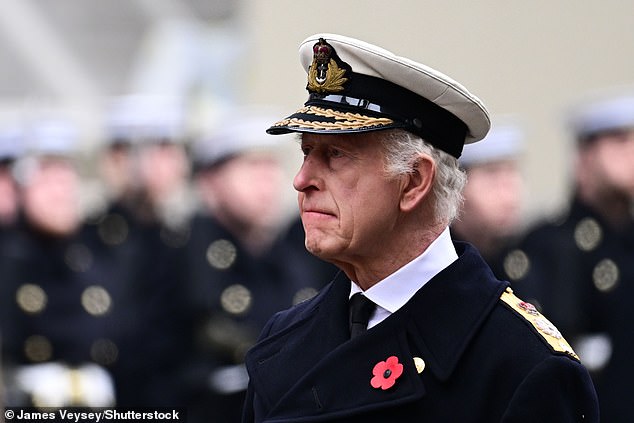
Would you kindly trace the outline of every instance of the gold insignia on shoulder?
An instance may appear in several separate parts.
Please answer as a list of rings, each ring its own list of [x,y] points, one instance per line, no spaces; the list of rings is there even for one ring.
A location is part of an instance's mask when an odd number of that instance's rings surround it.
[[[313,60],[308,72],[308,90],[312,92],[317,92],[321,93],[330,92],[338,92],[344,89],[343,85],[349,80],[345,77],[346,69],[340,67],[332,56],[335,54],[333,48],[322,38],[313,46]]]
[[[564,338],[557,328],[531,304],[523,301],[515,296],[511,288],[507,288],[502,294],[500,299],[534,326],[537,331],[548,343],[552,347],[554,351],[565,353],[578,360],[579,358],[572,348]]]

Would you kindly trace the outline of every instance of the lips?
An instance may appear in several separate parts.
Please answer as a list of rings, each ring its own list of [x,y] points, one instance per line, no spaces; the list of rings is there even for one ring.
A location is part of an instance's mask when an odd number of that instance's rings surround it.
[[[305,217],[333,217],[337,216],[333,213],[324,208],[311,206],[309,207],[303,207],[302,210],[302,216]]]
[[[302,214],[303,217],[335,217],[335,215],[331,213],[325,211],[317,210],[309,209],[311,210],[304,210]]]

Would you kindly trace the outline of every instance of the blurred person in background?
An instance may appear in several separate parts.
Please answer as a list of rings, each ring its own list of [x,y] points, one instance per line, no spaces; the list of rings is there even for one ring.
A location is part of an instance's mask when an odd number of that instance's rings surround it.
[[[281,235],[288,222],[283,193],[284,170],[280,161],[280,148],[265,131],[271,115],[257,107],[238,107],[217,127],[208,129],[193,146],[194,182],[201,206],[193,221],[186,255],[190,289],[190,302],[193,313],[192,360],[185,376],[190,387],[191,401],[188,405],[188,417],[194,421],[236,422],[240,420],[248,378],[243,363],[246,350],[252,346],[265,323],[274,313],[315,295],[324,282],[320,274],[327,265],[333,278],[336,269],[306,254],[302,241],[296,244]]]
[[[117,243],[116,239],[124,239],[128,233],[133,232],[139,218],[139,184],[136,160],[136,145],[143,129],[146,125],[141,123],[142,105],[136,105],[140,101],[134,96],[120,96],[112,99],[108,102],[104,112],[104,138],[96,151],[96,159],[97,175],[102,186],[102,199],[92,219],[101,227],[99,230],[113,239],[107,243]]]
[[[182,100],[168,96],[144,94],[129,94],[112,99],[107,108],[105,122],[105,142],[99,157],[99,170],[105,187],[108,206],[131,217],[140,223],[150,226],[155,224],[176,230],[180,227],[185,227],[192,211],[193,204],[189,189],[189,177],[190,172],[186,141],[186,108]]]
[[[22,216],[8,256],[3,257],[3,290],[2,305],[5,315],[1,323],[3,336],[2,353],[6,383],[6,404],[14,406],[110,406],[114,404],[115,389],[111,371],[118,359],[117,330],[119,324],[117,311],[124,308],[119,285],[111,273],[116,266],[85,243],[82,236],[82,216],[80,208],[80,176],[77,166],[78,130],[70,120],[46,118],[32,122],[25,133],[26,152],[16,167],[22,204]]]
[[[630,322],[633,317],[634,282],[634,92],[618,91],[600,95],[579,103],[574,109],[570,118],[571,128],[576,141],[573,169],[572,197],[563,216],[537,224],[529,231],[516,250],[512,251],[505,260],[515,265],[507,267],[509,277],[518,293],[534,300],[571,341],[594,378],[600,403],[602,420],[608,422],[630,422],[634,406],[627,398],[631,397],[634,372],[631,357],[634,350],[634,331]]]
[[[122,335],[119,365],[115,369],[117,388],[117,404],[124,406],[159,406],[178,405],[179,389],[173,380],[183,359],[183,347],[188,326],[184,319],[186,315],[183,296],[185,291],[182,253],[189,234],[189,221],[192,203],[189,193],[189,162],[185,142],[184,110],[177,99],[157,95],[131,94],[112,99],[105,118],[105,141],[97,159],[101,178],[105,191],[105,200],[100,214],[92,217],[91,240],[116,260],[121,280],[126,286],[127,316],[128,322]]]
[[[166,97],[150,97],[142,101],[147,102],[139,111],[142,115],[144,127],[137,144],[137,174],[143,210],[146,223],[154,222],[172,234],[163,233],[163,241],[173,245],[182,243],[187,234],[187,225],[193,211],[193,200],[190,190],[190,165],[188,151],[186,128],[186,110],[182,100]],[[182,229],[184,233],[178,233]]]
[[[19,190],[13,172],[14,164],[20,157],[24,144],[24,132],[22,126],[17,119],[11,118],[0,122],[0,269],[3,273],[0,285],[0,346],[2,345],[3,337],[7,335],[3,333],[11,316],[10,308],[6,305],[6,299],[13,295],[12,288],[5,280],[10,280],[14,277],[10,274],[10,267],[5,263],[10,263],[13,256],[14,242],[20,210]],[[0,405],[4,403],[2,384],[3,379],[2,372],[2,362],[0,362]]]
[[[510,118],[497,117],[493,119],[491,131],[481,142],[466,145],[459,160],[461,166],[467,174],[467,183],[463,192],[464,201],[459,218],[454,221],[451,227],[452,236],[456,239],[473,243],[498,277],[503,277],[501,260],[506,250],[520,233],[522,222],[522,203],[524,192],[524,178],[522,174],[521,161],[524,148],[524,133],[520,123]]]
[[[17,122],[0,122],[0,234],[6,229],[14,226],[17,222],[20,208],[19,204],[18,191],[13,173],[13,166],[15,162],[20,156],[23,148],[24,140],[23,128]]]

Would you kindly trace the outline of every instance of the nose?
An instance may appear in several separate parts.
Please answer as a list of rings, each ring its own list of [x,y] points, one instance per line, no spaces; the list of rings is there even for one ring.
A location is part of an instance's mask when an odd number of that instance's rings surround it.
[[[307,156],[302,164],[293,181],[293,187],[299,192],[304,192],[312,190],[319,190],[319,181],[316,175],[317,173],[317,166],[316,162],[313,157]]]

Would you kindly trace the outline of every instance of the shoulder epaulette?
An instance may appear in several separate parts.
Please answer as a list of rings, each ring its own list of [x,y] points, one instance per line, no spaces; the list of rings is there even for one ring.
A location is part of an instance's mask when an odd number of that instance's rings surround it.
[[[580,359],[568,343],[563,337],[557,328],[531,304],[523,301],[515,296],[511,288],[507,288],[502,294],[500,299],[521,316],[528,321],[556,352],[562,352],[578,360]]]

